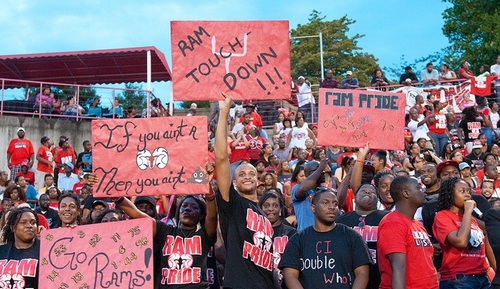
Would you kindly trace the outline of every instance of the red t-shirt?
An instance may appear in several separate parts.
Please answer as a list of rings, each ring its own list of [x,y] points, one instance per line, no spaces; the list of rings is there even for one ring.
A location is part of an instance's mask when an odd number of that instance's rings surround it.
[[[34,154],[34,149],[32,144],[30,140],[24,138],[22,139],[12,139],[9,144],[7,151],[7,153],[11,155],[10,164],[11,165],[13,166],[21,164],[22,162],[30,159],[30,156]]]
[[[74,162],[75,158],[75,154],[73,150],[70,148],[67,149],[69,150],[62,150],[56,153],[58,154],[55,155],[55,159],[54,159],[57,164],[61,164],[61,165],[67,162],[75,163]]]
[[[350,187],[347,191],[346,198],[342,210],[346,213],[350,212],[354,210],[354,202],[355,196],[353,191]]]
[[[432,261],[434,251],[432,244],[426,231],[422,224],[416,220],[410,219],[397,211],[393,211],[386,215],[379,224],[377,248],[379,256],[379,268],[381,275],[381,280],[380,289],[391,289],[392,279],[392,268],[389,260],[388,255],[392,253],[402,253],[406,255],[406,289],[420,289],[424,288],[429,289],[438,289],[438,283],[437,273]]]
[[[260,158],[260,153],[263,147],[263,145],[267,143],[267,142],[263,137],[259,136],[255,138],[249,135],[245,135],[249,144],[248,153],[250,159],[253,160],[259,160]]]
[[[447,241],[447,237],[452,231],[459,230],[464,215],[458,215],[448,210],[443,210],[436,213],[433,228],[433,234],[438,241],[443,252],[443,256],[442,265],[440,271],[440,280],[443,281],[455,279],[455,274],[482,274],[487,272],[488,266],[486,262],[485,247],[485,237],[476,220],[472,217],[471,224],[471,231],[467,248],[461,249],[454,247]]]
[[[231,163],[235,162],[239,160],[244,160],[249,161],[249,156],[247,148],[243,140],[240,140],[236,145],[235,147],[232,147],[232,145],[234,142],[235,141],[231,142],[232,151],[231,150],[230,163]]]
[[[16,174],[16,178],[18,176],[23,176],[27,183],[33,186],[34,186],[35,180],[35,174],[31,171],[27,171],[27,173],[25,174],[21,171]]]
[[[488,76],[486,77],[477,77],[471,78],[470,93],[475,95],[478,96],[490,96],[491,94],[491,83],[497,79],[497,76]]]
[[[49,148],[46,147],[46,146],[42,146],[38,148],[37,155],[41,157],[43,159],[48,161],[52,163],[53,161],[53,157],[52,153]],[[53,169],[46,164],[41,162],[38,162],[37,166],[37,170],[40,171],[48,173],[53,173]]]
[[[251,112],[250,116],[250,120],[249,124],[253,125],[258,128],[262,127],[263,125],[262,119],[260,115],[256,112]],[[244,115],[240,116],[240,122],[243,123],[244,117],[242,116]]]
[[[72,192],[73,192],[78,195],[82,194],[81,193],[81,189],[83,188],[84,184],[80,182],[73,184]]]
[[[436,113],[435,116],[435,121],[432,123],[428,123],[428,128],[431,133],[438,134],[443,134],[446,132],[447,122],[445,114],[440,113]]]

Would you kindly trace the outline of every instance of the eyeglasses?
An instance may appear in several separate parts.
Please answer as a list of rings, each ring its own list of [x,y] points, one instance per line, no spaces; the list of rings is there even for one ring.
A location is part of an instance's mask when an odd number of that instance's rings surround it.
[[[357,220],[359,220],[358,227],[361,229],[363,229],[366,224],[365,225],[365,220],[366,216],[362,216]]]

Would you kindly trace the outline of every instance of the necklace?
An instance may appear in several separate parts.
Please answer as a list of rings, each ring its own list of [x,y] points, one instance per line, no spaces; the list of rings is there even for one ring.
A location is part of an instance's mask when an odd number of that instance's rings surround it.
[[[180,227],[179,226],[179,230],[182,234],[183,238],[188,238],[192,236],[197,230],[197,228],[196,227],[192,229],[184,229]]]

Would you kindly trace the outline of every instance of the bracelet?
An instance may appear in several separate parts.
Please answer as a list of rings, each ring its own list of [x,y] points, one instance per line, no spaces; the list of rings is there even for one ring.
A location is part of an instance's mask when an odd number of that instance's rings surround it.
[[[215,194],[206,194],[205,197],[205,201],[209,202],[215,200],[215,196],[216,198]]]
[[[121,197],[117,199],[113,202],[118,205],[122,203],[124,201],[124,197]]]
[[[363,163],[364,163],[364,160],[358,159],[357,158],[356,162]]]

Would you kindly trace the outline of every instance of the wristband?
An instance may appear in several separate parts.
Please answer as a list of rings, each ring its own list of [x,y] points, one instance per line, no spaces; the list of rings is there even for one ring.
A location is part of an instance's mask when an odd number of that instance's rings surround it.
[[[124,197],[121,197],[117,199],[113,202],[118,205],[122,203],[124,201]]]
[[[364,160],[358,159],[357,158],[356,162],[363,163],[364,163]]]

